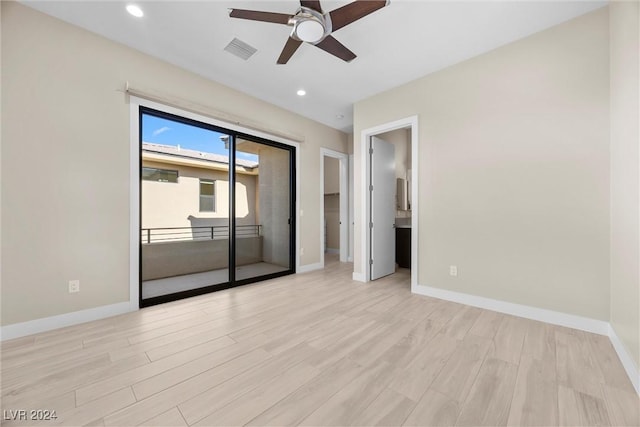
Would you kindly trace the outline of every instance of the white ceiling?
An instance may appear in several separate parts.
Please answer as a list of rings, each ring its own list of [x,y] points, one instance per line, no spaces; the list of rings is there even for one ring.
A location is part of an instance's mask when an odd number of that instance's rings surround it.
[[[129,46],[266,101],[343,131],[350,131],[352,127],[352,107],[355,102],[565,21],[605,5],[607,1],[422,1],[392,0],[388,6],[335,32],[333,36],[359,56],[353,62],[346,63],[313,46],[304,43],[286,65],[277,65],[276,61],[290,32],[289,26],[229,18],[228,7],[294,14],[298,6],[297,1],[138,1],[146,16],[137,19],[125,12],[125,5],[132,2],[112,1],[22,1],[26,5]],[[222,50],[235,36],[259,50],[246,62]],[[320,0],[325,13],[350,2]],[[296,92],[301,87],[307,91],[306,97],[297,97]]]

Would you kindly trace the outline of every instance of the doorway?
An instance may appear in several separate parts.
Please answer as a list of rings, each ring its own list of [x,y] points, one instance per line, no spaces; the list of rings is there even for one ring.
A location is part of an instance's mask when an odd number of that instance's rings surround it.
[[[321,186],[320,211],[322,236],[321,241],[321,266],[325,266],[325,254],[334,254],[338,255],[340,262],[347,262],[349,255],[349,243],[348,232],[349,228],[348,203],[348,173],[349,155],[325,148],[321,148],[320,177]]]
[[[361,132],[361,139],[358,146],[360,171],[359,176],[362,189],[359,200],[360,207],[357,213],[356,220],[360,230],[359,242],[359,262],[354,267],[354,280],[367,282],[376,278],[372,274],[372,262],[376,263],[372,255],[383,250],[377,245],[384,244],[375,241],[372,232],[372,224],[377,212],[373,212],[375,200],[375,184],[372,190],[372,174],[377,174],[372,169],[372,159],[370,152],[372,138],[378,135],[404,128],[409,132],[411,164],[407,179],[411,181],[410,189],[408,193],[411,201],[411,218],[406,221],[410,225],[411,247],[411,288],[413,293],[418,283],[419,257],[418,224],[420,201],[418,197],[419,192],[418,169],[418,116],[412,116],[404,119],[366,129]],[[396,203],[397,200],[388,203]]]
[[[295,147],[196,120],[141,106],[139,110],[140,205],[139,263],[139,305],[143,307],[295,273],[295,188],[296,184],[295,161]]]

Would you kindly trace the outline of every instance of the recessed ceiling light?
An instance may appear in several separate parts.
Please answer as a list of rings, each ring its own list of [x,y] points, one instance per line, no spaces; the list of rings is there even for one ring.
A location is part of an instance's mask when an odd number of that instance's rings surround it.
[[[304,96],[306,95],[306,91],[304,89],[300,89],[296,92],[298,96]]]
[[[142,17],[145,15],[140,7],[136,5],[131,4],[126,6],[126,8],[127,12],[136,17]]]

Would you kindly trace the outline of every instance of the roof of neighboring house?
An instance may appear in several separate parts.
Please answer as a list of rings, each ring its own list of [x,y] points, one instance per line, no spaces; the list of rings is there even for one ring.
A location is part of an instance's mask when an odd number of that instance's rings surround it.
[[[179,157],[219,163],[225,164],[229,164],[229,157],[223,155],[198,151],[194,150],[181,148],[180,146],[174,146],[144,142],[143,141],[142,146],[143,151]],[[248,168],[256,168],[259,164],[257,162],[236,158],[236,165]]]

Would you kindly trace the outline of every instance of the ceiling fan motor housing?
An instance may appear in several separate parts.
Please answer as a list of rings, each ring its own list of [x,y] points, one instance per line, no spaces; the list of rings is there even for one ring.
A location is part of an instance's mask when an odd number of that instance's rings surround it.
[[[331,18],[329,14],[323,14],[313,9],[302,6],[293,17],[289,20],[289,24],[293,26],[291,37],[299,41],[315,44],[320,42],[332,32]]]

